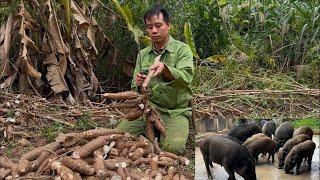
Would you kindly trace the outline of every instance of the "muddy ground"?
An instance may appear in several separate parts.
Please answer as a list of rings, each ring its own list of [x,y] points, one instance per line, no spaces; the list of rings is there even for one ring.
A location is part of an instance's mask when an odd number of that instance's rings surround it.
[[[313,157],[312,162],[312,166],[311,171],[306,171],[307,165],[305,162],[301,166],[299,175],[293,174],[285,174],[284,169],[277,169],[277,158],[275,155],[275,162],[272,164],[269,163],[266,158],[259,158],[258,166],[256,164],[256,172],[258,180],[319,180],[320,176],[319,147],[320,135],[314,135],[313,140],[316,144],[316,148]],[[195,180],[201,180],[208,179],[204,163],[199,147],[196,147],[195,154]],[[224,168],[217,164],[214,164],[214,168],[211,168],[211,172],[213,173],[214,179],[219,180],[226,180],[228,177],[228,175],[224,169]],[[243,180],[243,178],[236,173],[236,180]]]

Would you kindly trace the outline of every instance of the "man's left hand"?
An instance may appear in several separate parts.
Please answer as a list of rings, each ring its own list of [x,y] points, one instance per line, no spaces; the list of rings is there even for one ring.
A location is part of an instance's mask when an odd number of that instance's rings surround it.
[[[165,68],[165,67],[164,63],[160,62],[156,62],[150,67],[150,71],[154,70],[154,73],[152,77],[155,77],[162,73],[162,72]]]

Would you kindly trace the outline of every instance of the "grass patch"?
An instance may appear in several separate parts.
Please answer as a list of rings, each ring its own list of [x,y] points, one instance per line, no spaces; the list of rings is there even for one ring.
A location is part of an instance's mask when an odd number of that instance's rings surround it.
[[[320,129],[320,119],[314,118],[307,118],[303,119],[299,119],[292,122],[294,127],[294,128],[298,128],[302,126],[308,126],[312,128],[313,130],[316,129]]]
[[[56,122],[42,129],[41,132],[42,136],[46,137],[48,141],[52,142],[57,136],[57,135],[65,129],[61,123]]]
[[[92,113],[88,112],[83,112],[84,115],[79,118],[77,123],[76,128],[77,130],[84,131],[95,128],[98,126],[97,123],[92,120]]]

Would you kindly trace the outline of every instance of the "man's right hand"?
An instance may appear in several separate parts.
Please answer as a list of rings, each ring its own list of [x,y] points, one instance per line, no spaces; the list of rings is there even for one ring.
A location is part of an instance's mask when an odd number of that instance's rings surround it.
[[[138,86],[142,86],[143,83],[147,76],[143,74],[139,73],[136,73],[138,74],[135,76],[135,84]]]

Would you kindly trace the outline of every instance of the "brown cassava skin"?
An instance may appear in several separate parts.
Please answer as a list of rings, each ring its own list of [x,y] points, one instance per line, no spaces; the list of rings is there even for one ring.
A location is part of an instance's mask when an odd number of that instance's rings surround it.
[[[213,162],[222,165],[229,175],[229,180],[235,180],[235,172],[236,172],[247,180],[256,180],[256,177],[254,160],[249,151],[245,147],[229,138],[221,136],[213,136],[200,142],[200,149],[203,156],[204,161],[208,176],[211,180],[213,178],[209,168],[209,164]]]
[[[44,151],[36,160],[32,162],[30,167],[30,171],[36,171],[44,160],[48,158],[50,156],[51,152],[47,151]]]
[[[41,174],[41,173],[45,168],[48,164],[50,159],[52,159],[57,156],[65,152],[65,148],[61,148],[61,149],[56,150],[54,154],[52,154],[41,163],[36,171],[36,172]]]
[[[313,135],[313,130],[308,126],[303,126],[301,127],[297,128],[299,129],[294,130],[293,137],[294,137],[301,134],[305,134],[309,136],[312,141]]]
[[[118,168],[116,164],[121,162],[125,162],[128,167],[132,162],[131,160],[126,158],[121,157],[117,157],[113,159],[110,159],[104,160],[105,167],[109,170],[113,170],[111,171],[117,170],[117,168]]]
[[[139,118],[143,116],[144,110],[139,107],[137,107],[131,110],[126,114],[124,118],[128,120],[129,121],[137,120]]]
[[[15,164],[8,158],[3,156],[0,156],[0,167],[5,168],[9,168],[7,169],[13,168],[11,167]]]
[[[75,160],[67,156],[65,157],[64,157],[62,161],[63,165],[64,165],[69,168],[80,173],[80,174],[87,175],[94,175],[94,173],[95,171],[93,167],[89,165],[84,161],[80,159],[77,159]]]
[[[246,146],[246,147],[248,150],[256,160],[257,162],[258,160],[258,155],[261,153],[268,153],[269,155],[268,160],[272,155],[272,163],[274,162],[275,146],[275,142],[269,137],[260,137]]]
[[[55,161],[53,162],[52,162],[50,167],[51,167],[52,170],[57,172],[57,173],[61,178],[63,180],[78,180],[77,176],[72,170],[67,167],[61,164],[63,163],[56,161]]]
[[[43,151],[47,150],[51,151],[55,151],[60,148],[61,148],[61,144],[57,142],[53,142],[44,146],[35,148],[22,156],[21,159],[25,159],[29,161],[35,160],[36,158],[40,156]]]
[[[0,178],[1,180],[5,178],[6,177],[11,174],[11,169],[1,168],[0,169]]]
[[[294,146],[307,140],[311,140],[309,136],[304,134],[300,134],[300,135],[295,136],[287,141],[282,148],[281,147],[278,153],[278,168],[282,168],[284,165],[285,158],[290,151]]]
[[[133,166],[140,166],[142,164],[148,164],[150,162],[150,158],[141,158],[137,160],[132,163]]]
[[[18,164],[17,167],[17,171],[19,175],[23,175],[29,172],[30,168],[28,167],[30,167],[30,163],[29,161],[25,159],[21,159]]]
[[[255,140],[262,137],[268,137],[263,133],[257,133],[259,134],[255,134],[248,138],[243,144],[245,146],[246,146]]]
[[[139,93],[132,91],[124,91],[126,92],[110,93],[106,93],[101,96],[103,96],[109,99],[118,100],[123,100],[137,98],[139,95]]]
[[[73,152],[72,157],[72,158],[77,159],[84,158],[91,154],[96,150],[104,146],[109,141],[113,141],[123,136],[119,134],[112,134],[110,135],[104,136],[100,136],[93,140],[92,140],[79,148],[78,148]]]
[[[285,166],[284,168],[286,173],[290,173],[290,172],[296,165],[296,172],[297,176],[299,174],[300,166],[304,157],[308,159],[308,170],[311,170],[311,166],[312,158],[316,146],[314,142],[310,140],[308,140],[296,145],[292,148],[287,156],[286,155],[285,162]]]
[[[96,176],[101,177],[107,176],[106,175],[106,170],[104,162],[103,154],[102,150],[98,149],[99,150],[94,151],[94,167]]]

